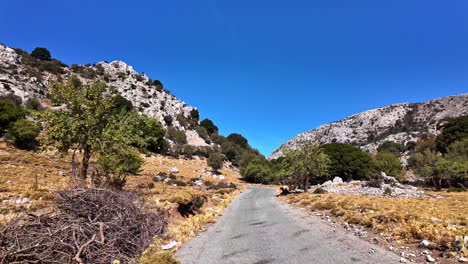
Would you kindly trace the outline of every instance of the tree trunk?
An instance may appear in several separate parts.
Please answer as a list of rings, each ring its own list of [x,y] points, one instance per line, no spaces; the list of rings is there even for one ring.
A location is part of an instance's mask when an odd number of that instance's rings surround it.
[[[303,185],[304,192],[306,193],[308,192],[309,180],[307,176],[304,180]]]
[[[87,176],[87,172],[91,155],[91,149],[89,145],[86,145],[83,150],[83,156],[81,165],[80,170],[79,176],[81,180],[86,180]]]

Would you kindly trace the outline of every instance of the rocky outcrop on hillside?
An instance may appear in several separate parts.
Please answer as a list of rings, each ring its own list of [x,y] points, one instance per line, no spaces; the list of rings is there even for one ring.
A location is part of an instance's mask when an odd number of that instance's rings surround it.
[[[20,50],[10,48],[0,43],[0,95],[14,94],[18,96],[25,102],[32,98],[42,100],[47,97],[47,91],[51,87],[52,81],[63,82],[73,75],[77,76],[84,83],[97,79],[102,79],[110,86],[115,87],[122,96],[131,102],[136,109],[145,114],[158,120],[166,127],[171,125],[186,132],[190,144],[197,146],[207,146],[205,142],[195,130],[185,128],[176,118],[181,115],[186,118],[190,118],[190,112],[195,108],[188,105],[157,85],[148,77],[135,71],[132,67],[121,61],[102,62],[92,65],[73,65],[69,67],[56,60],[38,62],[22,56]]]
[[[432,100],[420,103],[401,103],[370,110],[352,115],[342,120],[322,125],[313,130],[299,134],[284,144],[270,155],[268,159],[274,159],[283,155],[282,150],[287,149],[295,149],[301,141],[311,141],[319,144],[323,144],[335,142],[351,144],[371,153],[375,152],[380,144],[386,141],[392,141],[403,144],[410,141],[417,141],[422,135],[433,134],[438,134],[437,125],[443,118],[463,116],[468,114],[468,93],[452,96]]]

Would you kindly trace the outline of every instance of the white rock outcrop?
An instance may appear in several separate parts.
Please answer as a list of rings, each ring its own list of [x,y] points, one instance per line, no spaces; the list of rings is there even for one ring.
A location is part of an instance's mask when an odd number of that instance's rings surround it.
[[[189,117],[192,110],[197,108],[189,106],[184,102],[171,95],[167,90],[159,89],[151,83],[151,79],[143,73],[141,74],[136,71],[132,67],[121,61],[115,61],[111,62],[100,62],[94,65],[81,65],[82,69],[92,70],[100,74],[96,77],[104,79],[108,86],[113,86],[125,98],[131,102],[136,109],[145,114],[160,121],[166,127],[169,125],[164,118],[172,119],[172,125],[187,133],[188,144],[192,144],[196,146],[207,146],[204,140],[200,137],[196,131],[184,129],[177,120],[177,116],[182,115],[185,117]],[[81,73],[74,73],[70,67],[61,67],[61,73],[50,73],[33,67],[24,63],[21,56],[13,49],[0,43],[0,95],[13,94],[20,97],[25,102],[31,98],[35,98],[41,100],[45,98],[50,87],[52,81],[64,82],[71,76],[75,74],[84,84],[93,80]]]
[[[268,158],[273,159],[281,157],[283,149],[296,149],[301,142],[307,141],[322,144],[335,142],[352,144],[359,147],[363,150],[373,153],[377,150],[378,146],[385,141],[392,141],[403,144],[410,141],[417,141],[423,134],[438,134],[437,123],[441,120],[448,117],[456,117],[468,114],[468,93],[458,95],[450,96],[419,103],[401,103],[370,110],[355,114],[338,121],[322,125],[315,129],[297,135],[274,151]]]

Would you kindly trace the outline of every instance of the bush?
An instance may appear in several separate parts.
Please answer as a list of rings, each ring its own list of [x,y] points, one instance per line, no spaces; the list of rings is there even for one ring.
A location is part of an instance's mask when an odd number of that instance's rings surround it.
[[[19,119],[23,117],[24,117],[24,112],[21,108],[14,105],[11,101],[3,99],[1,99],[0,102],[0,134],[3,134],[3,131],[8,128],[9,125]]]
[[[168,130],[168,137],[173,141],[178,144],[186,144],[187,142],[187,138],[185,132],[179,130],[174,127],[169,127]]]
[[[191,200],[188,202],[184,201],[186,200],[181,200],[177,202],[179,205],[177,209],[180,214],[184,217],[186,217],[190,215],[195,215],[195,214],[200,212],[203,205],[205,201],[202,196],[196,195],[192,196]]]
[[[330,169],[330,177],[334,177],[336,176],[341,177],[344,181],[348,181],[353,179],[358,180],[364,179],[366,175],[369,171],[371,167],[372,161],[371,157],[365,152],[351,145],[342,143],[332,143],[321,146],[330,159],[331,164]]]
[[[378,147],[377,151],[380,152],[386,152],[398,154],[402,153],[406,151],[406,147],[402,144],[396,143],[392,141],[385,141]]]
[[[27,109],[32,110],[38,111],[42,109],[42,108],[41,104],[39,100],[35,98],[32,98],[27,101],[26,100],[25,106]]]
[[[162,91],[163,89],[163,85],[159,80],[155,80],[154,79],[153,84],[156,88],[158,91]]]
[[[4,100],[9,102],[14,105],[14,106],[19,107],[21,106],[23,102],[21,98],[22,97],[20,97],[13,93],[11,93],[4,95],[0,96],[0,100]]]
[[[380,173],[372,173],[367,176],[368,180],[366,186],[376,188],[380,188],[382,185],[384,179]]]
[[[227,138],[227,140],[239,146],[244,149],[248,147],[248,142],[246,138],[245,139],[242,135],[235,133],[231,133]]]
[[[207,131],[204,127],[198,126],[196,129],[196,131],[202,139],[203,138],[205,141],[209,141],[209,136]]]
[[[320,187],[320,188],[315,189],[313,192],[315,194],[323,194],[328,193],[328,191]]]
[[[378,152],[373,158],[373,163],[376,170],[385,172],[388,175],[393,176],[399,180],[402,180],[403,176],[403,167],[398,155],[393,153],[383,152]]]
[[[436,148],[438,151],[445,154],[449,145],[456,141],[459,141],[463,139],[468,137],[468,116],[461,116],[463,117],[444,119],[439,127],[443,129],[441,134],[438,135],[435,140]]]
[[[31,56],[39,60],[51,60],[51,55],[49,51],[45,48],[37,47],[31,52]]]
[[[36,137],[40,134],[40,129],[34,122],[24,119],[19,119],[13,123],[9,126],[8,133],[9,137],[13,140],[16,146],[23,149],[31,149],[37,144]]]
[[[217,171],[222,168],[224,160],[224,158],[222,154],[218,153],[212,153],[209,157],[207,161],[207,165],[211,167],[215,171]]]
[[[199,120],[199,111],[196,109],[192,109],[190,112],[190,118],[197,121]]]
[[[185,129],[189,128],[189,124],[186,118],[181,114],[177,115],[176,119],[182,127],[187,128]]]
[[[214,124],[211,120],[207,119],[204,119],[204,120],[200,122],[200,126],[204,127],[210,135],[218,132],[218,127],[214,125]]]
[[[389,197],[392,193],[392,191],[390,187],[388,187],[384,190],[383,195],[388,195]]]
[[[174,119],[170,116],[164,116],[164,122],[165,122],[167,126],[172,126],[173,120]]]
[[[253,160],[246,166],[241,168],[241,174],[246,181],[254,183],[265,183],[263,184],[271,183],[273,180],[273,173],[270,166],[269,165],[268,161],[260,158],[257,158]]]
[[[192,158],[192,156],[196,149],[193,145],[186,144],[185,146],[184,144],[184,149],[183,151],[186,158]]]
[[[216,133],[214,133],[210,135],[211,141],[219,145],[221,145],[227,141],[227,139],[223,136]]]
[[[133,105],[131,101],[127,100],[126,98],[119,94],[113,98],[113,103],[116,109],[121,110],[123,110],[127,112],[132,110],[133,109]]]
[[[174,180],[170,182],[172,184],[176,184],[178,186],[187,186],[187,183],[184,182],[180,180]]]

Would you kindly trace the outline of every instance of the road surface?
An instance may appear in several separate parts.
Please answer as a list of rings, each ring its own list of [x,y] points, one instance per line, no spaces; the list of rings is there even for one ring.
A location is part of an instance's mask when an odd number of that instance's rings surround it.
[[[176,257],[184,264],[222,264],[226,263],[247,264],[291,263],[310,264],[325,264],[358,263],[381,264],[398,263],[400,259],[397,255],[376,247],[338,228],[333,228],[323,223],[321,219],[315,216],[311,216],[301,210],[292,208],[274,198],[276,194],[276,190],[272,188],[263,188],[251,187],[249,191],[241,194],[231,204],[217,222],[195,238],[188,242],[177,252]],[[376,253],[369,253],[371,248],[376,248]]]

